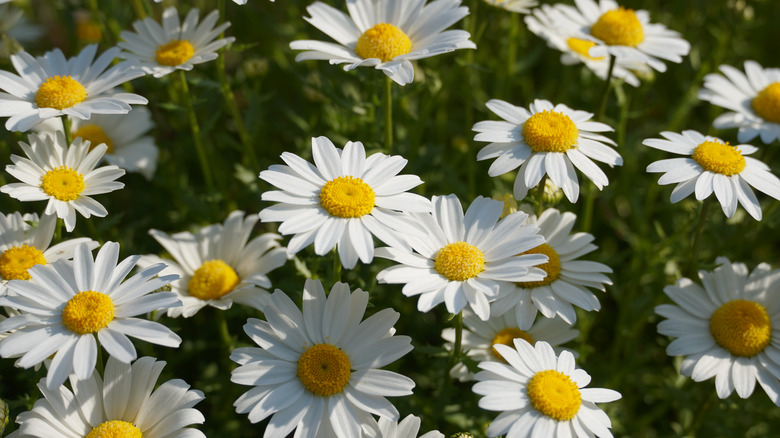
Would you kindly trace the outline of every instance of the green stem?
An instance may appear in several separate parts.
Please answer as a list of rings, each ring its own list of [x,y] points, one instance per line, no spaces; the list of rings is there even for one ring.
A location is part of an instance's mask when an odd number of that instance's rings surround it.
[[[607,76],[603,90],[602,94],[602,98],[596,118],[596,120],[602,121],[604,116],[608,99],[609,93],[611,86],[611,82],[613,74],[616,58],[615,56],[610,54],[609,57],[609,64]]]
[[[69,116],[63,115],[62,118],[63,129],[65,137],[66,144],[66,148],[69,147],[72,142],[72,122]]]
[[[511,86],[515,72],[518,45],[517,43],[519,31],[519,14],[509,14],[509,26],[507,50],[507,68],[506,72],[507,76],[505,82],[505,96],[508,97],[511,95]]]
[[[239,109],[226,74],[225,58],[224,51],[217,61],[217,67],[220,84],[221,92],[228,107],[228,109],[234,121],[241,142],[244,148],[246,157],[250,166],[254,169],[258,169],[258,162],[253,142],[244,122],[240,109]]]
[[[590,232],[592,226],[592,222],[595,200],[596,191],[595,187],[588,186],[585,195],[585,201],[582,224],[582,232]]]
[[[691,256],[687,271],[689,276],[693,277],[695,274],[699,263],[700,253],[700,247],[701,239],[707,216],[707,213],[712,200],[712,196],[703,201],[700,211],[699,217],[694,234],[694,238],[692,243]]]
[[[99,340],[95,336],[95,340],[97,345],[97,349],[96,370],[98,371],[99,375],[104,376],[104,367],[102,350],[101,345]]]
[[[385,147],[391,156],[395,152],[393,143],[392,108],[392,80],[389,76],[385,76],[385,100],[384,104],[385,118]]]
[[[137,15],[139,19],[143,19],[146,18],[147,14],[146,15],[145,7],[142,1],[143,0],[133,0],[133,6]]]
[[[537,188],[536,210],[537,218],[541,215],[544,209],[544,199],[545,187],[547,178],[546,174],[541,180]]]
[[[458,362],[461,355],[462,340],[463,324],[463,313],[462,311],[455,315],[454,318],[455,338],[453,347],[450,358],[450,364],[449,369],[453,366]]]
[[[234,348],[234,342],[232,337],[231,337],[224,311],[218,309],[214,309],[217,315],[217,319],[219,335],[221,340],[228,352],[232,352]]]
[[[207,187],[210,192],[214,192],[214,182],[207,154],[200,131],[200,127],[198,123],[197,115],[195,111],[184,70],[178,70],[178,76],[182,93],[181,97],[186,108],[192,135],[196,148],[202,171]]]
[[[716,391],[710,389],[706,400],[701,404],[696,412],[692,421],[689,428],[681,435],[685,437],[690,436],[695,436],[702,422],[704,415],[711,407],[715,399]]]
[[[341,282],[342,266],[338,252],[338,245],[333,250],[333,284],[338,283],[336,282]]]

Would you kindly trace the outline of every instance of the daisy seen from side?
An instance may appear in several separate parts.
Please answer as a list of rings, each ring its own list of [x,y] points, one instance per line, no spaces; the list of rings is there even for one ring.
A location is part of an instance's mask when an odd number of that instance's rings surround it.
[[[375,435],[367,435],[373,438],[418,438],[418,434],[421,423],[421,418],[410,414],[402,420],[397,422],[384,417],[380,417],[378,422],[379,430],[379,434]],[[419,438],[446,438],[441,432],[433,430],[419,436]]]
[[[513,12],[518,13],[525,14],[529,13],[532,9],[538,5],[538,2],[535,0],[485,0],[485,2],[493,6]]]

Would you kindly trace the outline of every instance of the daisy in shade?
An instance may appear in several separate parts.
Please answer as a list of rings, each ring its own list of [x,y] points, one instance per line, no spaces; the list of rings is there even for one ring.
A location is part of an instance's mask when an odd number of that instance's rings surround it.
[[[203,432],[186,426],[204,423],[205,418],[194,406],[204,399],[203,392],[191,389],[187,383],[179,379],[166,381],[155,389],[156,383],[166,363],[151,357],[141,357],[131,365],[109,356],[103,378],[95,371],[85,381],[70,377],[72,390],[64,386],[53,390],[47,387],[43,379],[38,386],[44,398],[37,400],[31,410],[22,413],[15,419],[20,428],[8,438],[49,438],[53,437],[74,438],[122,437],[127,438],[171,438],[176,437],[205,438]]]
[[[24,45],[38,40],[43,34],[43,29],[41,26],[30,24],[25,16],[24,11],[11,5],[4,5],[0,7],[0,30],[2,33],[2,41],[0,44],[0,56],[6,57],[23,49]]]
[[[0,342],[0,357],[21,357],[16,365],[28,368],[43,361],[53,355],[46,379],[47,388],[54,390],[62,384],[70,373],[74,373],[79,380],[88,379],[95,368],[97,357],[97,340],[111,356],[127,364],[138,356],[129,336],[148,342],[169,347],[178,347],[182,339],[162,324],[135,317],[139,315],[180,305],[175,293],[169,292],[150,293],[174,281],[175,276],[157,276],[165,266],[157,265],[144,269],[126,281],[125,277],[135,265],[139,256],[128,257],[118,264],[119,244],[107,241],[94,259],[86,243],[77,246],[72,264],[61,260],[49,265],[36,265],[29,269],[31,281],[10,281],[7,285],[9,292],[7,296],[0,298],[0,305],[12,307],[23,313],[0,322],[0,332],[17,330]]]
[[[0,117],[9,117],[4,127],[11,131],[26,131],[43,120],[64,115],[86,120],[93,114],[125,114],[131,110],[130,104],[146,104],[147,100],[141,96],[130,93],[115,93],[114,88],[123,83],[144,75],[132,62],[122,62],[108,68],[120,51],[117,47],[109,49],[95,59],[97,45],[86,46],[75,58],[66,59],[61,50],[55,49],[36,59],[24,51],[10,57],[18,75],[0,70],[0,88],[7,93],[0,93]]]
[[[655,312],[666,319],[658,324],[658,333],[676,338],[665,349],[670,356],[685,356],[679,372],[698,382],[714,377],[717,394],[721,398],[726,398],[735,390],[742,399],[751,396],[757,381],[773,402],[780,407],[780,303],[777,292],[780,287],[780,270],[772,270],[767,263],[760,264],[750,274],[745,264],[732,262],[721,256],[715,261],[720,265],[711,272],[699,271],[702,286],[685,277],[664,288],[664,293],[676,304],[664,304],[656,307]]]
[[[306,8],[311,17],[304,17],[307,21],[332,38],[336,43],[311,40],[301,40],[292,42],[289,47],[294,50],[306,50],[296,56],[296,61],[313,60],[327,60],[332,64],[346,64],[344,69],[348,71],[360,66],[373,67],[383,72],[398,84],[404,85],[413,81],[414,71],[411,61],[430,57],[460,49],[475,49],[476,45],[469,39],[469,33],[462,30],[444,30],[468,14],[468,8],[460,5],[460,0],[435,0],[427,4],[425,0],[346,0],[349,15],[321,2],[316,2]]]
[[[230,213],[224,224],[215,224],[204,227],[196,234],[182,232],[171,235],[154,229],[149,232],[176,261],[172,261],[152,255],[143,256],[139,262],[140,267],[162,263],[169,265],[161,273],[178,275],[179,279],[172,283],[172,290],[182,302],[182,307],[168,308],[168,317],[191,317],[204,307],[209,306],[222,310],[229,309],[234,302],[263,310],[270,294],[266,289],[271,287],[271,282],[266,274],[284,264],[287,258],[286,249],[279,246],[278,241],[282,236],[272,233],[265,233],[250,240],[248,239],[258,220],[257,216],[244,217],[244,212],[235,211]]]
[[[125,184],[115,181],[126,172],[112,165],[95,168],[107,149],[105,144],[97,145],[90,151],[90,143],[76,138],[71,145],[66,145],[64,134],[58,131],[54,136],[30,134],[28,138],[29,144],[18,142],[28,158],[11,155],[12,165],[6,165],[6,171],[22,182],[7,184],[0,187],[0,191],[20,201],[48,201],[44,213],[63,219],[68,233],[74,229],[76,222],[76,211],[86,218],[93,216],[103,217],[108,214],[107,210],[89,195],[108,193],[123,188]]]
[[[544,238],[536,233],[540,230],[534,226],[522,226],[527,214],[520,212],[513,213],[499,220],[504,206],[502,202],[480,197],[475,199],[464,214],[460,201],[455,195],[433,197],[434,213],[414,215],[426,233],[409,240],[412,248],[390,247],[376,249],[376,255],[400,263],[377,273],[379,283],[404,284],[402,291],[405,296],[419,296],[418,309],[422,312],[427,312],[444,301],[448,312],[455,314],[468,305],[481,320],[488,320],[490,313],[489,302],[512,289],[514,281],[538,281],[544,279],[544,271],[534,267],[547,261],[547,257],[539,254],[517,255],[544,243]]]
[[[479,318],[472,312],[466,309],[463,316],[462,351],[470,358],[476,362],[489,361],[504,361],[494,346],[500,344],[512,346],[515,339],[522,339],[532,345],[538,341],[545,341],[554,347],[574,339],[579,335],[579,331],[574,329],[570,325],[559,318],[543,318],[535,320],[518,321],[515,312],[508,312],[484,321]],[[461,381],[468,381],[473,380],[474,376],[463,363],[457,363],[450,371],[450,376]],[[445,328],[442,333],[442,337],[446,342],[445,349],[452,350],[455,340],[455,328]],[[556,353],[560,353],[562,349],[556,348]]]
[[[214,28],[220,13],[215,10],[210,13],[199,23],[199,10],[195,8],[191,9],[182,23],[175,7],[169,7],[164,10],[162,17],[162,26],[150,17],[133,23],[134,32],[122,31],[119,36],[123,40],[117,44],[123,50],[119,57],[137,62],[146,73],[158,78],[178,70],[191,71],[194,65],[214,60],[218,57],[217,50],[233,42],[235,38],[231,37],[219,39],[215,39],[231,25],[227,21]]]
[[[397,421],[400,413],[385,397],[410,395],[414,386],[413,380],[394,372],[380,369],[413,350],[409,336],[395,336],[393,326],[401,314],[391,309],[382,309],[362,322],[369,294],[357,288],[353,293],[345,283],[335,283],[327,297],[319,280],[306,280],[303,292],[303,311],[299,310],[289,297],[280,290],[274,292],[265,315],[268,322],[250,318],[243,329],[260,348],[237,348],[229,357],[241,365],[232,372],[231,382],[254,387],[237,399],[234,405],[238,413],[247,414],[253,424],[271,416],[263,438],[285,438],[296,428],[295,437],[330,437],[351,438],[361,436],[361,428],[372,435],[379,431],[374,415]]]
[[[763,68],[754,61],[744,61],[745,73],[725,64],[719,67],[723,75],[715,73],[706,75],[704,79],[704,89],[699,90],[698,98],[732,111],[719,115],[712,124],[717,129],[739,128],[737,141],[746,142],[758,137],[767,145],[780,137],[780,68]]]
[[[563,350],[558,357],[550,345],[542,340],[533,345],[521,339],[515,339],[514,348],[504,345],[495,345],[505,362],[486,361],[479,364],[482,371],[476,374],[477,383],[472,387],[474,392],[483,396],[478,402],[482,409],[501,412],[487,429],[487,435],[493,438],[504,434],[508,438],[539,437],[612,437],[610,418],[595,404],[618,400],[622,396],[614,390],[598,388],[585,388],[591,379],[587,372],[576,367],[572,353]]]
[[[343,149],[337,149],[327,137],[312,138],[312,153],[315,166],[290,152],[280,155],[287,165],[273,165],[258,177],[282,190],[263,192],[262,200],[280,202],[259,212],[262,222],[282,222],[278,229],[282,235],[295,234],[288,244],[288,252],[293,255],[313,242],[316,255],[323,256],[336,245],[342,265],[348,269],[354,268],[358,259],[367,264],[374,259],[374,244],[372,235],[388,244],[409,248],[401,234],[414,233],[415,225],[404,213],[409,212],[431,212],[430,200],[407,191],[423,183],[416,175],[397,175],[408,162],[402,157],[376,153],[367,158],[361,142],[348,142]]]
[[[507,10],[511,12],[526,14],[530,12],[532,8],[533,8],[539,4],[536,0],[485,0],[485,2],[493,6]]]
[[[687,130],[679,134],[671,132],[661,132],[662,139],[645,139],[642,144],[653,148],[687,156],[686,157],[660,160],[648,165],[647,172],[664,173],[657,182],[661,185],[677,183],[671,194],[671,202],[675,203],[695,192],[696,199],[700,201],[714,193],[725,215],[730,218],[734,215],[739,202],[755,220],[761,220],[762,212],[758,201],[750,186],[780,201],[780,179],[773,175],[769,167],[762,162],[746,155],[754,153],[758,148],[745,144],[734,146],[715,137],[705,136],[695,130]]]
[[[491,142],[479,151],[477,160],[496,159],[489,168],[489,176],[498,176],[519,167],[514,186],[514,195],[519,201],[525,197],[529,189],[536,186],[546,174],[557,187],[561,188],[572,203],[577,201],[580,189],[575,167],[587,176],[600,190],[609,183],[607,176],[592,160],[603,162],[611,166],[622,165],[622,157],[610,145],[615,145],[614,141],[595,132],[614,131],[611,127],[603,123],[591,121],[593,114],[584,111],[574,110],[562,104],[555,105],[545,100],[535,100],[527,110],[494,98],[485,105],[504,121],[484,121],[476,123],[472,129],[477,132],[475,141]]]
[[[379,430],[379,435],[369,435],[369,436],[379,438],[418,438],[418,433],[421,423],[421,419],[413,415],[409,415],[399,422],[393,421],[385,417],[380,417],[378,422]],[[419,438],[446,438],[443,434],[438,431],[431,431],[419,436]]]
[[[594,236],[586,232],[572,233],[576,218],[575,214],[568,212],[562,213],[555,209],[547,209],[538,218],[531,214],[526,223],[540,228],[540,234],[544,236],[545,243],[525,252],[524,254],[540,254],[548,257],[548,262],[539,266],[547,274],[543,280],[530,282],[524,281],[516,282],[512,290],[498,298],[491,306],[491,314],[495,316],[509,312],[514,313],[517,321],[529,322],[534,320],[538,311],[548,318],[559,316],[568,324],[573,324],[577,318],[574,305],[588,311],[600,310],[600,304],[596,296],[591,292],[590,288],[605,292],[605,285],[612,285],[611,281],[605,274],[612,273],[611,268],[601,263],[577,259],[597,249],[593,244]]]

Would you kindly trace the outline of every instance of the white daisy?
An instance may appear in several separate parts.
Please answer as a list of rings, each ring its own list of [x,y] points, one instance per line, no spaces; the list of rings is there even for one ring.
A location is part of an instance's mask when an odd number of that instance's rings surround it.
[[[526,14],[530,12],[532,8],[536,7],[539,3],[535,0],[485,0],[485,2],[493,6],[497,7],[513,12],[519,13]]]
[[[780,288],[780,270],[772,270],[768,264],[762,262],[750,274],[745,264],[732,262],[721,256],[715,261],[720,265],[711,272],[699,271],[702,287],[686,277],[664,288],[664,292],[675,304],[664,304],[656,307],[655,312],[666,319],[658,324],[658,333],[676,338],[665,349],[670,356],[686,356],[681,365],[680,373],[698,382],[715,377],[716,392],[720,398],[726,398],[735,390],[743,400],[751,395],[757,381],[774,403],[780,406],[780,300],[777,293]]]
[[[8,438],[49,438],[53,437],[72,438],[94,437],[153,438],[170,438],[174,437],[205,438],[203,432],[186,426],[204,423],[205,418],[194,406],[205,398],[201,391],[191,389],[187,383],[179,379],[166,381],[155,389],[156,382],[166,363],[151,357],[141,357],[131,365],[109,356],[102,379],[95,370],[87,380],[70,379],[72,390],[64,387],[53,389],[47,388],[43,379],[38,386],[44,398],[37,400],[31,410],[22,413],[15,419],[20,428]]]
[[[265,233],[248,240],[259,218],[254,215],[245,218],[242,211],[232,211],[223,224],[215,224],[204,227],[195,235],[186,231],[170,235],[158,230],[150,229],[150,234],[174,258],[175,262],[152,255],[143,256],[139,262],[139,266],[148,266],[158,263],[164,263],[168,265],[161,273],[166,274],[175,274],[180,278],[172,283],[172,291],[177,294],[183,306],[168,309],[168,317],[190,317],[208,305],[221,310],[229,309],[234,301],[263,311],[269,297],[267,289],[271,287],[271,282],[266,274],[286,263],[287,251],[276,242],[282,237],[273,233]]]
[[[516,315],[517,321],[523,321],[527,324],[535,319],[538,310],[547,318],[559,316],[570,325],[577,321],[577,317],[573,305],[588,311],[599,310],[601,306],[597,298],[588,288],[593,288],[605,292],[605,285],[612,285],[611,281],[604,273],[613,273],[611,268],[601,263],[577,259],[597,249],[593,244],[594,236],[588,233],[582,232],[571,234],[577,216],[569,212],[562,213],[555,209],[547,209],[538,217],[531,215],[525,223],[540,227],[540,233],[545,239],[545,243],[524,253],[527,254],[542,254],[548,257],[548,263],[537,266],[545,271],[546,277],[540,281],[515,283],[512,290],[498,298],[491,306],[491,314],[496,316],[510,311]]]
[[[476,45],[469,40],[470,34],[463,30],[444,30],[468,14],[468,8],[460,5],[460,0],[435,0],[427,4],[425,0],[346,0],[349,15],[321,2],[316,2],[306,8],[311,17],[303,18],[333,39],[336,43],[311,40],[301,40],[292,42],[289,47],[294,50],[306,50],[295,57],[296,61],[312,60],[327,60],[332,64],[348,64],[343,68],[348,71],[360,66],[373,67],[382,71],[400,86],[412,82],[415,72],[410,61],[430,57],[460,49],[475,49]]]
[[[496,348],[507,363],[488,361],[478,364],[483,370],[476,374],[477,383],[472,387],[474,392],[483,396],[479,401],[479,406],[483,409],[502,412],[487,428],[487,436],[492,437],[504,435],[508,438],[541,437],[612,437],[610,418],[595,404],[618,400],[622,397],[618,392],[608,389],[584,387],[592,380],[586,371],[575,367],[574,356],[566,350],[557,356],[550,345],[542,340],[533,346],[521,339],[515,339],[514,348],[498,344]]]
[[[733,146],[715,137],[705,136],[695,130],[687,130],[679,134],[671,132],[662,132],[663,139],[645,139],[643,145],[690,157],[659,160],[647,166],[647,172],[664,173],[657,182],[661,185],[676,183],[671,195],[671,202],[675,203],[695,192],[696,199],[700,201],[714,193],[725,215],[730,218],[734,215],[739,202],[755,220],[761,220],[762,212],[758,201],[750,186],[780,201],[780,179],[773,175],[770,168],[762,162],[746,155],[754,153],[758,148],[745,144]]]
[[[318,437],[333,436],[348,438],[361,436],[361,428],[376,432],[379,428],[371,413],[395,421],[399,418],[398,410],[384,397],[409,395],[414,385],[413,380],[394,372],[380,369],[413,350],[409,336],[395,336],[393,326],[401,314],[391,309],[382,309],[361,323],[368,300],[368,293],[358,289],[351,293],[348,284],[336,282],[327,297],[319,280],[307,280],[303,292],[303,311],[299,310],[289,297],[279,290],[275,291],[265,315],[268,322],[250,318],[243,330],[262,348],[237,348],[230,358],[241,365],[232,372],[231,382],[254,386],[236,400],[235,405],[238,413],[247,413],[250,421],[255,423],[271,416],[263,438],[284,438],[295,429],[295,437]]]
[[[507,312],[484,321],[466,308],[463,315],[462,350],[466,356],[476,362],[489,361],[504,361],[494,346],[498,344],[513,346],[513,339],[520,338],[533,345],[536,341],[545,341],[554,347],[574,339],[579,335],[579,331],[574,329],[560,318],[542,318],[535,320],[518,320],[514,312]],[[474,375],[470,372],[464,363],[457,363],[450,371],[450,376],[461,381],[469,381],[474,379]],[[455,328],[445,328],[442,333],[442,338],[447,342],[443,348],[451,351],[455,341]],[[562,349],[556,348],[556,353],[560,353]]]
[[[11,160],[14,164],[6,166],[6,171],[22,182],[7,184],[0,187],[0,191],[20,201],[48,201],[44,213],[63,219],[68,233],[74,229],[76,222],[76,211],[86,218],[93,216],[102,217],[107,215],[107,210],[90,196],[109,192],[123,188],[124,184],[115,180],[125,174],[124,170],[112,165],[95,168],[108,147],[103,144],[97,145],[90,152],[90,143],[77,138],[71,145],[66,145],[64,134],[59,132],[53,136],[32,134],[28,136],[29,145],[23,142],[18,142],[28,158],[11,155]]]
[[[476,123],[472,129],[478,132],[474,140],[489,142],[477,155],[477,160],[496,159],[489,168],[489,176],[498,176],[519,167],[514,186],[514,196],[519,200],[525,197],[529,189],[536,186],[546,174],[555,185],[562,189],[571,202],[576,202],[580,189],[575,167],[587,176],[600,190],[609,183],[607,176],[591,160],[607,163],[610,167],[623,164],[622,157],[610,145],[615,145],[615,141],[594,132],[614,131],[608,125],[590,120],[593,114],[584,111],[574,110],[563,104],[553,105],[549,101],[537,99],[527,110],[494,98],[485,105],[504,121],[484,121]]]
[[[11,5],[0,6],[0,33],[2,33],[2,49],[11,48],[22,49],[19,44],[23,45],[29,43],[34,42],[42,36],[44,32],[41,26],[30,24],[25,16],[24,11]],[[3,53],[4,56],[9,56],[19,50],[8,53],[8,52]],[[9,41],[9,39],[15,41],[16,45]]]
[[[372,234],[387,244],[408,247],[402,234],[413,232],[414,224],[403,212],[431,212],[430,202],[421,196],[407,191],[423,183],[417,175],[397,175],[408,162],[402,157],[376,153],[367,158],[361,142],[347,142],[343,150],[337,149],[327,137],[312,138],[312,153],[315,166],[290,152],[280,155],[287,165],[275,165],[260,173],[259,177],[282,190],[263,192],[262,200],[280,202],[259,212],[263,222],[282,222],[278,229],[282,235],[295,234],[288,244],[288,252],[293,255],[313,242],[316,255],[323,256],[336,245],[343,267],[350,269],[356,265],[358,259],[367,264],[373,260],[374,253]]]
[[[0,93],[0,117],[9,117],[4,127],[11,131],[26,131],[41,121],[54,117],[66,115],[86,120],[93,114],[125,114],[131,110],[130,104],[146,104],[147,100],[143,97],[133,93],[114,93],[114,87],[144,74],[133,62],[122,62],[108,68],[120,50],[112,48],[104,52],[95,60],[97,45],[88,45],[74,58],[66,59],[61,50],[55,49],[36,59],[24,51],[11,56],[11,60],[19,75],[0,70],[0,88],[8,93]]]
[[[72,372],[81,380],[89,378],[95,368],[97,357],[97,340],[109,354],[124,362],[128,363],[136,358],[136,350],[128,336],[156,344],[177,348],[182,340],[168,328],[159,323],[137,318],[135,316],[180,305],[175,293],[167,292],[150,293],[174,281],[175,276],[156,276],[166,266],[162,265],[152,266],[123,281],[137,261],[139,256],[128,257],[118,264],[119,244],[108,241],[100,250],[94,260],[86,244],[77,246],[72,264],[61,260],[49,265],[35,265],[29,269],[32,279],[28,281],[13,280],[6,284],[11,293],[0,299],[0,304],[20,310],[22,315],[12,317],[0,322],[0,332],[17,330],[0,342],[0,357],[19,357],[18,366],[28,368],[54,355],[46,379],[49,390],[59,387]]]
[[[122,41],[116,45],[124,50],[118,56],[137,62],[146,73],[158,78],[167,75],[178,69],[188,71],[195,65],[213,60],[218,57],[217,50],[233,42],[235,38],[231,37],[214,40],[230,26],[230,22],[224,22],[215,28],[220,13],[215,10],[210,13],[199,23],[198,18],[199,12],[197,8],[191,9],[181,24],[176,7],[169,7],[164,10],[162,17],[162,26],[150,17],[132,23],[135,32],[123,31],[119,34]]]
[[[421,418],[410,414],[398,423],[386,417],[380,417],[378,422],[379,430],[379,434],[375,435],[367,435],[372,438],[418,438],[418,432],[421,424]],[[419,436],[419,438],[446,438],[440,431],[431,431]]]
[[[521,212],[512,213],[499,221],[504,206],[501,202],[479,196],[473,201],[464,215],[461,203],[455,195],[432,197],[434,209],[433,214],[414,214],[426,233],[409,240],[412,248],[390,247],[377,249],[376,255],[400,263],[377,273],[379,283],[404,284],[402,291],[405,296],[419,295],[418,310],[427,312],[440,303],[444,302],[449,313],[458,313],[468,304],[482,320],[488,319],[490,312],[489,303],[512,288],[513,281],[537,281],[544,278],[544,270],[532,267],[547,261],[547,257],[539,254],[517,255],[544,243],[544,238],[537,234],[538,227],[522,225],[527,215]]]
[[[698,98],[732,111],[721,115],[714,120],[713,125],[717,129],[739,128],[737,141],[746,142],[759,136],[762,142],[768,144],[780,137],[780,68],[763,68],[754,61],[744,61],[745,73],[727,65],[718,67],[724,75],[713,73],[704,76],[704,89],[699,90]]]

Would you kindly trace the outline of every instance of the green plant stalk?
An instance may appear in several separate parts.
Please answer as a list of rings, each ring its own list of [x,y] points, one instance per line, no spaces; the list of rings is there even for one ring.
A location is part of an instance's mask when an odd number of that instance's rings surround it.
[[[712,196],[703,201],[700,211],[699,218],[694,231],[694,235],[688,269],[686,271],[690,277],[695,276],[700,257],[700,251],[701,239],[706,220],[709,207],[712,201]]]
[[[231,337],[224,311],[214,308],[217,315],[217,319],[219,335],[222,342],[228,352],[232,352],[235,347],[233,338]]]
[[[462,311],[455,315],[454,318],[455,338],[451,355],[449,361],[450,362],[449,367],[450,368],[456,364],[460,360],[462,344],[463,324],[463,313]]]
[[[601,101],[599,108],[597,113],[596,120],[603,121],[603,119],[606,109],[609,94],[611,87],[611,82],[613,75],[614,68],[616,60],[615,56],[610,54],[609,57],[609,63],[607,75],[603,89]]]
[[[385,76],[385,97],[384,101],[385,131],[385,148],[391,156],[395,153],[393,142],[393,118],[392,109],[393,105],[392,98],[392,80],[389,76]]]
[[[541,215],[544,209],[544,198],[545,188],[547,177],[546,175],[542,177],[538,186],[536,204],[536,214],[538,218]]]
[[[137,15],[139,19],[143,19],[147,16],[144,5],[142,1],[143,0],[133,0],[133,6]]]
[[[209,191],[213,192],[215,188],[213,176],[211,170],[207,152],[200,132],[200,128],[190,93],[184,70],[178,70],[178,76],[182,93],[181,97],[187,112],[192,135],[196,148],[197,153],[206,185]]]
[[[66,144],[66,148],[69,147],[73,140],[72,135],[72,122],[66,114],[61,117],[62,120],[63,128]]]
[[[341,282],[342,266],[338,252],[338,246],[335,246],[333,250],[333,284],[338,283],[336,282]]]

